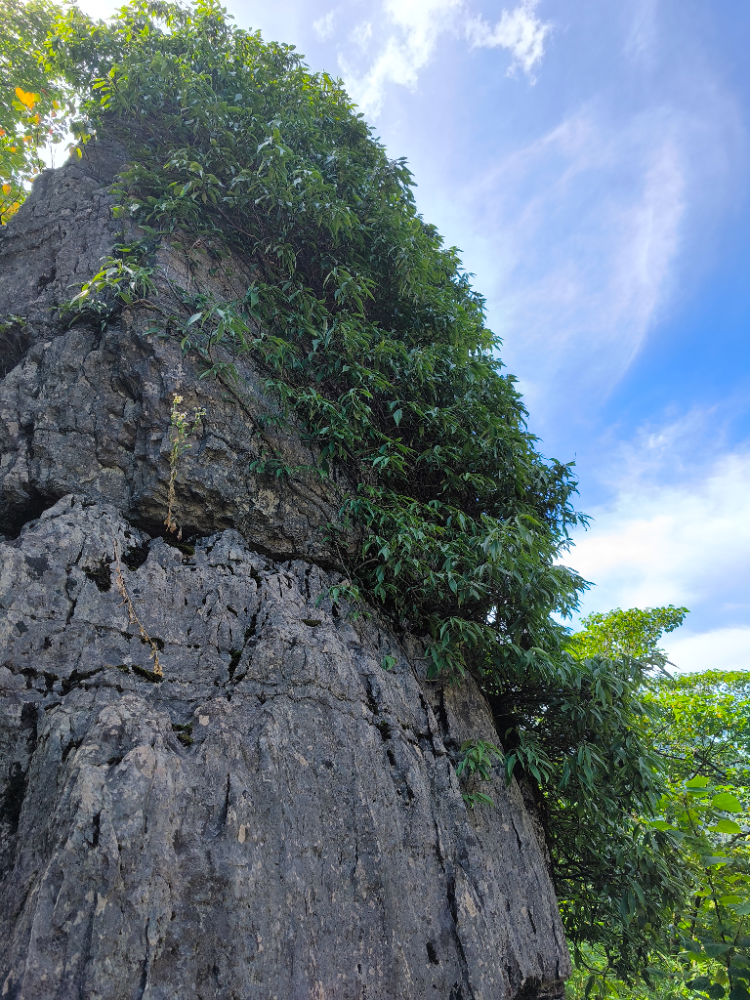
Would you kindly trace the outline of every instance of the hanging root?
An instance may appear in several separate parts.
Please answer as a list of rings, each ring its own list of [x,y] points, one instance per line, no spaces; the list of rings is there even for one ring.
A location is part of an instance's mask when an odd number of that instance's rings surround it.
[[[151,650],[150,659],[154,660],[153,674],[160,677],[165,676],[159,660],[157,645],[147,633],[136,613],[124,580],[116,541],[113,541],[114,555],[116,566],[115,576],[117,592],[122,596],[121,606],[126,606],[130,624],[137,625],[142,640],[150,646]]]

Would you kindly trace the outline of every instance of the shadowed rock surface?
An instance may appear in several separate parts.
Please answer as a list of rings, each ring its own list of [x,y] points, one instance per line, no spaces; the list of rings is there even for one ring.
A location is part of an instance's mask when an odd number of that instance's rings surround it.
[[[335,495],[302,476],[290,484],[253,477],[246,466],[260,454],[256,418],[272,408],[249,364],[242,370],[249,388],[241,400],[213,379],[198,380],[200,365],[173,340],[147,333],[152,317],[126,311],[107,325],[61,323],[59,305],[95,272],[116,238],[108,186],[123,154],[107,147],[40,179],[13,224],[0,231],[0,321],[15,316],[0,352],[0,566],[0,995],[15,1000],[210,1000],[430,998],[456,1000],[559,996],[570,965],[545,860],[518,787],[499,778],[484,786],[497,805],[467,812],[454,771],[464,739],[496,739],[489,710],[471,681],[456,689],[425,682],[418,640],[395,635],[378,619],[351,621],[324,596],[339,577],[323,528],[335,515]],[[167,498],[170,403],[179,390],[187,407],[206,407],[202,436],[180,464],[177,515],[191,544],[171,544],[161,536]],[[144,630],[159,649],[162,680],[118,590],[115,546],[121,557],[122,579]],[[274,446],[294,464],[310,461],[304,445],[293,435],[275,431]],[[166,297],[182,272],[167,251],[160,251],[157,284]],[[380,667],[385,653],[397,658],[392,672]]]

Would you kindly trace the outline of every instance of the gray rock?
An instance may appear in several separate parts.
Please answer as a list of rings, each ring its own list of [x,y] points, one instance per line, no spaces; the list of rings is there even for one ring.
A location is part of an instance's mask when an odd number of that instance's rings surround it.
[[[61,303],[69,299],[98,271],[101,258],[108,254],[117,238],[118,226],[112,215],[113,198],[109,190],[113,177],[126,158],[125,150],[111,142],[89,144],[81,158],[74,157],[60,170],[45,170],[34,181],[32,194],[8,224],[0,229],[0,319],[15,314],[23,318],[23,334],[14,346],[0,336],[0,377],[10,370],[34,341],[56,332],[57,312]]]
[[[341,561],[326,540],[326,526],[336,521],[341,498],[337,486],[307,470],[316,460],[298,436],[260,422],[276,412],[275,404],[262,394],[262,377],[248,359],[238,362],[241,390],[229,380],[200,379],[207,366],[195,353],[184,355],[178,339],[154,335],[154,313],[145,307],[128,309],[110,324],[78,322],[69,329],[60,309],[98,269],[115,242],[118,225],[111,217],[112,198],[101,177],[110,182],[125,153],[106,145],[102,151],[90,146],[84,158],[43,174],[12,223],[0,232],[0,329],[6,326],[6,340],[0,339],[0,389],[0,533],[13,534],[28,520],[70,493],[82,493],[95,501],[113,502],[130,520],[154,534],[161,530],[166,510],[169,475],[170,411],[174,394],[182,395],[189,414],[201,406],[207,411],[199,435],[179,461],[177,518],[185,534],[206,534],[234,526],[257,548],[280,558],[303,556],[330,566]],[[155,277],[164,306],[184,311],[177,293],[183,286],[228,298],[238,295],[241,262],[225,262],[221,270],[189,248],[183,253],[169,247],[159,252]],[[290,479],[256,477],[248,467],[270,449],[296,472]]]
[[[191,555],[134,531],[115,509],[74,497],[64,499],[0,548],[1,570],[4,799],[0,901],[0,980],[9,997],[165,998],[220,997],[501,997],[554,990],[569,969],[554,897],[518,788],[491,782],[496,807],[467,812],[455,774],[455,749],[467,736],[492,738],[492,719],[473,684],[442,690],[421,680],[415,659],[377,622],[353,622],[332,608],[325,595],[334,578],[309,562],[272,563],[253,552],[234,529],[200,540]],[[158,646],[163,680],[154,677],[150,649],[129,619],[116,584],[115,544],[122,555],[122,577],[144,629]],[[390,673],[379,665],[386,652],[398,658]]]
[[[58,315],[66,282],[88,278],[113,237],[107,181],[119,160],[111,150],[101,173],[78,163],[44,176],[0,243],[0,304],[25,323],[0,389],[0,628],[0,996],[16,1000],[273,1000],[338,998],[472,1000],[561,996],[570,963],[543,851],[520,791],[498,776],[484,786],[496,804],[467,811],[454,769],[464,739],[497,739],[488,707],[472,681],[450,688],[426,681],[419,639],[395,634],[377,617],[354,620],[327,600],[339,557],[323,531],[336,510],[336,489],[303,474],[289,482],[258,479],[246,467],[260,452],[257,417],[274,409],[249,361],[241,400],[213,379],[199,380],[199,359],[182,355],[178,343],[148,334],[145,318],[134,309],[103,329],[87,323],[67,328]],[[169,472],[169,407],[175,391],[208,411],[200,436],[179,466],[176,514],[190,545],[163,531]],[[313,458],[295,433],[276,431],[271,444],[294,465]],[[35,275],[55,261],[55,279],[22,287],[21,274]],[[160,275],[180,273],[168,251],[160,251]],[[386,653],[397,659],[391,672],[380,666]]]

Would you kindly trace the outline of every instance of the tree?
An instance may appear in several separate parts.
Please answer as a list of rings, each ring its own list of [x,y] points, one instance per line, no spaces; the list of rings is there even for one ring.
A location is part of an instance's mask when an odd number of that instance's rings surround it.
[[[650,952],[660,944],[692,884],[680,864],[679,846],[669,834],[649,823],[668,788],[668,776],[653,738],[655,708],[649,697],[654,672],[667,659],[657,645],[662,633],[677,627],[687,611],[672,608],[617,610],[584,618],[585,629],[567,640],[571,660],[567,675],[560,672],[556,688],[514,683],[496,684],[492,699],[499,732],[505,737],[509,766],[521,761],[520,771],[535,794],[551,854],[554,878],[567,933],[580,963],[592,947],[604,957],[604,966],[621,979],[637,975],[647,965]]]
[[[642,952],[640,967],[630,971],[618,965],[606,941],[592,925],[591,934],[581,936],[578,949],[578,968],[573,981],[573,995],[674,998],[703,996],[716,1000],[725,996],[733,1000],[747,1000],[750,981],[750,815],[750,674],[709,671],[695,675],[644,677],[642,696],[647,722],[643,736],[664,779],[663,793],[650,810],[639,815],[637,824],[654,832],[650,847],[680,871],[681,892],[676,893],[672,912],[655,927],[647,948]],[[618,611],[585,619],[586,631],[573,638],[574,649],[592,652],[598,647],[613,650],[613,632],[657,666],[663,666],[664,654],[656,645],[660,637],[655,626],[661,621],[666,632],[686,610],[670,608]],[[621,973],[633,971],[637,974],[625,983]]]
[[[616,609],[607,613],[594,613],[582,619],[583,630],[572,635],[569,649],[577,659],[598,655],[613,659],[625,657],[637,660],[646,665],[662,667],[668,662],[666,655],[657,645],[662,635],[672,631],[681,625],[688,610],[684,607],[676,608],[671,605],[667,607],[641,609],[635,608],[626,610]]]
[[[63,142],[66,122],[73,108],[73,95],[60,78],[50,73],[45,65],[45,43],[61,14],[61,9],[50,0],[0,0],[0,134],[0,223],[5,223],[23,201],[30,181],[45,165],[40,153],[46,144]]]
[[[682,861],[691,878],[691,897],[688,905],[674,916],[674,931],[665,953],[681,957],[690,987],[716,1000],[728,994],[730,1000],[747,1000],[750,996],[750,681],[750,673],[709,671],[700,674],[661,679],[650,694],[655,710],[652,740],[669,774],[668,788],[659,804],[659,815],[650,825],[671,834],[680,847]]]

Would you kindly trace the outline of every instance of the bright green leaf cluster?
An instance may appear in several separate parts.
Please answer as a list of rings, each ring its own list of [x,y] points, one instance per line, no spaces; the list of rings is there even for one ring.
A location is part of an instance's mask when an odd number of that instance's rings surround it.
[[[624,969],[610,940],[594,926],[578,946],[579,964],[571,994],[577,998],[587,996],[633,998],[749,1000],[750,980],[750,674],[707,670],[700,674],[665,677],[652,681],[644,695],[649,721],[644,737],[651,747],[666,778],[663,794],[640,822],[656,839],[653,846],[662,858],[670,861],[682,884],[668,920],[654,926],[654,934],[639,963]],[[636,974],[640,982],[622,982],[621,973]]]
[[[667,607],[642,609],[634,608],[626,610],[616,609],[607,613],[593,613],[582,620],[583,630],[571,636],[569,648],[573,656],[580,660],[596,654],[615,659],[621,657],[630,657],[649,665],[663,667],[668,661],[665,653],[657,645],[661,636],[679,627],[688,611],[684,607],[676,608],[671,605]]]

